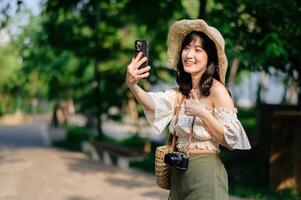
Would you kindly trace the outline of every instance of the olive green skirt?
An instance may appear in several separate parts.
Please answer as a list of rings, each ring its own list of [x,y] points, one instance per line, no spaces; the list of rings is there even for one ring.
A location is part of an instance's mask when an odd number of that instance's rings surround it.
[[[185,171],[183,171],[173,168],[171,174],[171,188],[169,196],[170,200],[229,200],[228,189],[228,176],[223,164],[220,159],[218,154],[191,154],[190,156],[188,169]]]

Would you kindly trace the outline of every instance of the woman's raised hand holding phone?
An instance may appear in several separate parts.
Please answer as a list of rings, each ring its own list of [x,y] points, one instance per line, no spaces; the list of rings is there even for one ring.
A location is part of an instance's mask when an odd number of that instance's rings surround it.
[[[142,68],[139,69],[139,68],[143,63],[147,61],[147,57],[141,57],[143,56],[141,52],[139,52],[137,56],[133,58],[131,62],[127,67],[126,83],[129,87],[134,85],[138,83],[140,79],[142,79],[148,77],[150,73],[149,74],[149,70],[152,68],[149,66]]]

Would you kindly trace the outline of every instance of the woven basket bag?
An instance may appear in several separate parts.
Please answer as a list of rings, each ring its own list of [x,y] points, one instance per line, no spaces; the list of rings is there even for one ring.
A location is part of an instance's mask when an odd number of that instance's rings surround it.
[[[165,154],[172,152],[172,149],[170,145],[162,145],[164,146],[157,147],[155,157],[155,173],[156,181],[159,187],[163,189],[169,190],[171,186],[170,181],[171,170],[169,166],[164,163],[164,158]]]

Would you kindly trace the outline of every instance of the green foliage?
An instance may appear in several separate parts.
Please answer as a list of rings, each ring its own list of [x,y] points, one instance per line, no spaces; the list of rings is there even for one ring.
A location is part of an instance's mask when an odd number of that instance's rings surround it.
[[[21,96],[25,99],[21,104],[25,104],[33,98],[47,98],[55,100],[74,98],[79,110],[88,114],[99,114],[107,111],[110,106],[122,107],[129,99],[128,90],[124,84],[125,66],[129,63],[133,53],[133,44],[135,39],[142,38],[150,41],[150,57],[149,62],[152,67],[151,76],[146,80],[141,82],[142,86],[148,89],[160,80],[170,82],[174,81],[175,72],[164,67],[168,65],[166,54],[166,37],[170,23],[176,20],[184,18],[196,18],[200,2],[195,0],[179,0],[175,1],[167,0],[155,0],[147,3],[135,0],[109,1],[87,1],[81,0],[67,1],[52,0],[44,2],[41,15],[37,17],[29,17],[30,24],[22,28],[21,34],[14,38],[7,48],[0,48],[0,68],[4,75],[0,82],[0,88],[2,95],[2,108],[3,112],[15,110],[18,104],[4,99],[11,99],[10,94]],[[244,69],[253,70],[263,69],[269,71],[270,65],[284,71],[293,78],[294,70],[300,73],[300,22],[300,3],[294,0],[273,2],[267,1],[240,0],[235,2],[221,1],[208,1],[207,14],[207,21],[220,29],[226,40],[226,48],[230,63],[234,57],[240,58],[239,72]],[[99,82],[98,88],[93,87],[94,78]],[[95,59],[99,61],[95,74],[94,69]],[[101,95],[96,95],[98,90]],[[156,16],[152,12],[156,10]]]
[[[143,149],[145,145],[148,140],[137,135],[131,135],[128,137],[122,140],[117,140],[107,135],[104,135],[103,137],[103,141],[106,142],[116,145],[118,145],[126,147],[137,150],[143,150]]]
[[[76,77],[76,71],[80,68],[83,61],[81,61],[69,52],[65,51],[59,51],[52,48],[47,42],[42,32],[41,25],[45,18],[37,17],[32,17],[29,25],[25,27],[17,42],[20,44],[21,54],[23,61],[23,66],[22,71],[25,78],[24,82],[32,87],[26,92],[30,97],[35,96],[41,96],[46,98],[59,100],[62,99],[66,99],[72,97],[73,91],[76,90],[73,84],[80,83],[86,76]],[[25,76],[25,73],[30,74],[37,74],[41,86],[40,87],[35,79]],[[46,91],[42,93],[41,91]]]
[[[200,3],[200,1],[198,0],[183,0],[181,1],[184,8],[186,9],[187,13],[191,19],[197,19],[199,15]]]
[[[71,98],[77,89],[75,85],[78,85],[88,77],[84,76],[83,63],[85,66],[84,59],[78,59],[69,52],[65,51],[58,51],[52,48],[46,41],[41,24],[46,19],[40,16],[35,18],[28,11],[19,13],[18,17],[25,16],[29,18],[29,24],[23,27],[17,27],[22,31],[16,35],[9,35],[10,41],[6,46],[0,47],[0,68],[3,74],[0,84],[0,112],[3,113],[15,112],[17,109],[23,111],[32,111],[32,99],[38,100],[51,99],[57,100]]]
[[[0,86],[0,115],[4,114],[5,113],[10,113],[15,112],[18,106],[18,101],[19,100],[14,97],[18,94],[18,89],[21,83],[18,78],[19,71],[21,67],[21,60],[19,56],[18,55],[18,49],[16,45],[12,43],[10,43],[2,46],[0,46],[0,69],[1,73]]]
[[[81,142],[95,139],[93,140],[99,140],[98,136],[93,136],[93,133],[88,129],[84,127],[71,126],[73,127],[68,127],[66,131],[66,136],[65,140],[57,142],[54,143],[54,146],[59,147],[65,148],[71,150],[80,151],[81,149]],[[103,141],[112,144],[126,147],[140,151],[144,149],[144,147],[148,140],[137,135],[131,135],[128,137],[122,140],[118,140],[114,138],[104,134],[102,142]]]
[[[237,112],[238,117],[244,128],[249,138],[253,145],[256,145],[259,139],[259,134],[257,130],[257,126],[258,126],[256,119],[257,119],[257,114],[256,112],[257,110],[253,108],[249,109],[244,109],[240,108],[238,114]]]
[[[122,139],[121,145],[123,145],[127,147],[139,150],[143,150],[144,147],[147,141],[147,139],[145,138],[143,138],[137,135],[133,135],[129,137],[124,139],[123,141]]]
[[[240,65],[241,69],[245,68],[253,70],[258,70],[262,69],[268,71],[271,66],[283,71],[289,75],[292,75],[295,69],[300,75],[300,67],[301,61],[299,55],[301,44],[299,39],[301,35],[301,21],[299,19],[301,15],[301,6],[300,2],[294,0],[282,1],[263,1],[242,0],[234,2],[228,1],[220,1],[216,2],[208,15],[208,21],[220,29],[226,39],[227,50],[230,60],[234,57],[238,57],[241,61]]]
[[[9,45],[1,46],[0,47],[0,68],[2,77],[0,80],[0,85],[2,85],[2,87],[11,88],[15,85],[12,84],[14,84],[15,74],[18,70],[20,67],[20,62],[18,62],[18,50],[15,45],[11,44],[7,44]]]
[[[67,128],[66,132],[66,136],[65,140],[55,142],[52,144],[56,147],[63,148],[73,151],[81,151],[81,145],[83,141],[85,141],[89,140],[92,136],[92,134],[87,128],[79,127],[73,126],[75,127],[71,127]]]
[[[74,97],[79,105],[79,110],[88,114],[99,114],[107,111],[110,106],[122,107],[128,100],[128,94],[129,90],[124,86],[125,69],[130,60],[133,55],[133,46],[135,39],[142,38],[149,40],[150,44],[150,65],[154,67],[150,78],[141,84],[145,87],[150,87],[149,82],[154,83],[161,78],[168,80],[171,70],[162,69],[167,63],[166,55],[161,52],[166,52],[166,37],[169,26],[168,22],[180,18],[187,17],[185,10],[177,1],[151,1],[146,5],[144,2],[132,0],[125,0],[112,3],[111,1],[81,1],[81,0],[69,2],[55,0],[45,2],[42,16],[46,18],[43,22],[43,28],[48,42],[52,48],[70,52],[79,58],[88,60],[90,65],[85,68],[92,68],[97,59],[99,62],[95,70],[90,76],[90,80],[81,85],[82,92],[78,92]],[[99,82],[97,92],[92,86],[92,79],[96,79]],[[153,15],[152,10],[156,10],[157,15]],[[160,18],[156,17],[160,14]]]
[[[91,137],[91,133],[88,129],[81,127],[69,127],[66,132],[66,139],[70,141],[71,142],[75,142],[73,143],[80,142],[86,140],[87,140]]]
[[[242,186],[237,185],[233,185],[232,188],[230,185],[230,192],[231,194],[243,197],[254,200],[280,200],[278,199],[285,200],[298,200],[301,198],[301,194],[297,194],[299,193],[295,190],[286,190],[278,192],[273,191],[265,189],[266,188],[258,188]]]
[[[20,68],[20,63],[18,63],[18,50],[14,45],[10,44],[9,44],[5,46],[0,46],[0,69],[1,73],[0,82],[0,114],[15,112],[16,110],[16,103],[17,105],[16,99],[13,98],[17,91],[16,83],[18,78],[17,73]]]

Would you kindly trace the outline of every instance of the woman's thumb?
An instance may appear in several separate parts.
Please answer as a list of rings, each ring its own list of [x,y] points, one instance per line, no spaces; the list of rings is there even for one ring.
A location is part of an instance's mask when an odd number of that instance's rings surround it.
[[[196,99],[197,101],[198,98],[194,89],[191,90],[191,95],[192,99]]]

